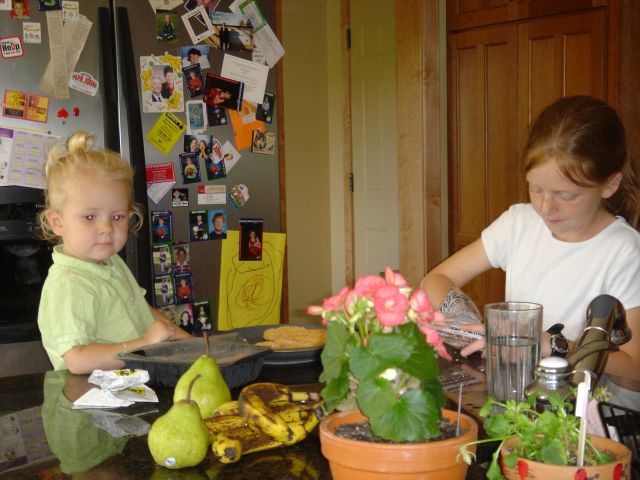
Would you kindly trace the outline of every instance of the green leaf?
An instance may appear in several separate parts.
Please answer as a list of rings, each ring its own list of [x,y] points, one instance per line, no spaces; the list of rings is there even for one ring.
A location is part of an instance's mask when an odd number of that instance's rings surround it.
[[[403,335],[407,335],[407,338],[411,339],[411,349],[405,362],[400,365],[403,370],[423,383],[439,377],[438,358],[432,347],[427,344],[424,336],[413,322],[401,325]]]
[[[384,369],[393,366],[397,366],[406,360],[411,353],[411,349],[410,340],[397,333],[373,333],[370,338],[368,349],[373,355],[380,359],[381,363],[385,364]]]
[[[566,450],[558,439],[554,439],[547,441],[541,450],[541,457],[540,461],[547,464],[563,465],[567,465],[567,454]]]
[[[518,451],[514,449],[514,451],[508,454],[502,456],[503,460],[505,466],[509,468],[516,468],[517,466],[517,460],[519,457]]]
[[[555,436],[560,428],[562,427],[562,420],[556,416],[553,412],[549,411],[544,411],[538,418],[536,424],[536,431],[543,433],[551,438]]]
[[[333,411],[343,400],[348,395],[349,389],[349,379],[347,374],[329,381],[321,392],[325,407],[329,411]]]
[[[495,402],[493,398],[489,397],[481,408],[478,414],[482,417],[486,417],[490,413]]]
[[[348,329],[343,325],[334,320],[327,323],[325,346],[321,354],[321,359],[323,367],[322,377],[322,381],[328,382],[342,375],[349,337]]]
[[[357,399],[358,405],[363,414],[369,418],[382,416],[386,412],[393,407],[396,402],[396,394],[390,381],[380,377],[376,377],[362,382],[358,385],[357,394]]]
[[[375,356],[371,354],[371,352],[363,347],[358,347],[352,351],[349,360],[349,370],[353,373],[354,377],[360,381],[363,381],[367,379],[378,375],[386,369],[381,366],[380,360]]]
[[[492,454],[492,461],[489,468],[487,472],[487,478],[490,480],[506,480],[501,471],[499,464],[500,448],[499,448]]]
[[[504,437],[510,434],[512,430],[511,431],[512,424],[508,421],[504,415],[498,414],[487,418],[484,423],[484,427],[486,431],[490,437]]]
[[[437,422],[440,417],[440,410],[435,408],[429,395],[420,390],[412,389],[403,394],[394,405],[381,416],[369,419],[373,432],[377,435],[395,442],[424,440],[439,436],[440,432]]]

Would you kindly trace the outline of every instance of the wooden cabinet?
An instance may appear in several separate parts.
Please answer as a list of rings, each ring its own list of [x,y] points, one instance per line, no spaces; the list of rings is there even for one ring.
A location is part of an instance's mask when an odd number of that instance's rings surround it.
[[[447,0],[447,27],[450,31],[495,24],[522,20],[577,11],[602,6],[609,2],[605,0]]]
[[[607,100],[609,36],[607,36],[608,12],[604,7],[581,10],[576,13],[528,18],[523,12],[542,11],[542,5],[557,3],[535,0],[510,2],[497,0],[452,2],[460,8],[451,19],[458,26],[466,14],[477,20],[492,11],[498,22],[481,27],[450,31],[448,41],[449,246],[452,253],[478,239],[482,230],[513,203],[527,200],[527,190],[520,156],[530,124],[543,107],[564,95],[587,94]],[[504,273],[493,269],[467,285],[465,289],[479,305],[504,299]],[[514,14],[516,21],[502,20]],[[473,5],[485,7],[464,10]],[[592,3],[575,1],[574,5]]]

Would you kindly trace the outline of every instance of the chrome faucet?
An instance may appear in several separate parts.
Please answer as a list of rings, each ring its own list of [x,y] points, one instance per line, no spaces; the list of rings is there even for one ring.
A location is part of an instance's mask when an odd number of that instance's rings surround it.
[[[619,346],[629,341],[632,334],[626,320],[625,308],[619,300],[610,295],[602,294],[592,300],[587,309],[587,325],[577,343],[575,350],[567,359],[568,363],[572,370],[588,370],[593,373],[596,380],[592,385],[594,389],[605,368],[609,351],[617,351]],[[576,378],[577,372],[572,378],[572,384],[578,384],[582,378]]]

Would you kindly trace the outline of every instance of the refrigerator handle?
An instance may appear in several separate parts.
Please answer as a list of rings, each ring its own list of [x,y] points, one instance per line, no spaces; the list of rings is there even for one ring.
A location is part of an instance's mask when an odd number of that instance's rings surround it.
[[[118,123],[118,89],[116,61],[114,27],[109,7],[98,7],[98,35],[100,43],[99,53],[100,57],[99,60],[102,73],[102,78],[100,84],[104,93],[103,112],[104,144],[106,148],[113,151],[120,152],[120,143]]]
[[[147,219],[146,210],[148,209],[147,198],[144,140],[137,85],[139,80],[136,74],[136,60],[133,54],[133,47],[127,9],[123,7],[116,7],[116,53],[120,75],[120,82],[125,108],[125,115],[120,117],[123,122],[122,133],[128,143],[128,151],[129,160],[134,169],[134,200],[144,208]],[[153,287],[151,267],[151,241],[149,228],[143,227],[127,246],[127,264],[132,270],[138,282],[146,291],[146,300],[150,301]]]

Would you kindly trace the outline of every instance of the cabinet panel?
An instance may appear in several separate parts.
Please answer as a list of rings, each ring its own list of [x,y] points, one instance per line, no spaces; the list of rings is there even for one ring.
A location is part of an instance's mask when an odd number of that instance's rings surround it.
[[[483,228],[515,200],[513,184],[513,174],[517,169],[517,151],[515,126],[517,122],[517,29],[514,24],[500,27],[456,33],[450,36],[449,49],[450,84],[449,89],[450,113],[449,157],[451,205],[450,212],[450,251],[456,251],[477,239]],[[498,297],[489,297],[492,291],[490,277],[497,275],[493,272],[473,280],[465,289],[480,306],[489,300],[499,300],[503,295],[503,288]]]
[[[524,145],[530,124],[544,107],[562,96],[581,94],[606,99],[606,16],[604,11],[598,10],[574,15],[555,17],[523,23],[518,28],[518,114],[519,149]],[[524,182],[520,193],[524,192]]]
[[[480,0],[447,0],[447,24],[449,30],[458,30],[475,27],[491,25],[513,21],[519,21],[566,13],[574,12],[607,5],[608,0]]]
[[[517,9],[516,2],[509,0],[447,0],[447,26],[449,30],[458,30],[471,27],[505,22],[517,18]]]

